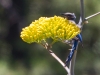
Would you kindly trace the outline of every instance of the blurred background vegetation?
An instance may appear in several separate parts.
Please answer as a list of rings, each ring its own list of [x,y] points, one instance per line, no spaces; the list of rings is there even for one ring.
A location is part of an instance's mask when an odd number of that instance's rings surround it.
[[[49,16],[59,15],[60,17],[60,13],[67,12],[71,12],[75,13],[77,17],[76,22],[78,22],[80,14],[80,0],[0,0],[0,75],[66,75],[66,72],[60,64],[53,58],[49,54],[41,45],[35,43],[31,44],[28,44],[22,41],[20,37],[20,33],[22,28],[29,25],[31,22],[37,19],[42,16],[51,17]],[[90,19],[89,20],[89,24],[85,25],[84,25],[82,33],[83,39],[83,43],[84,47],[83,48],[80,44],[78,50],[78,51],[75,68],[75,75],[100,75],[100,15],[97,16]],[[100,11],[100,0],[84,0],[85,2],[85,17],[93,14]],[[58,42],[53,45],[53,50],[64,62],[69,52],[69,46],[64,44],[60,42]]]

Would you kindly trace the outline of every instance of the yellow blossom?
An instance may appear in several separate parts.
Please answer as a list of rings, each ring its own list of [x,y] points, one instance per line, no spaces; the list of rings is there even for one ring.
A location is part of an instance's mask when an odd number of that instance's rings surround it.
[[[24,41],[28,43],[32,43],[35,42],[40,43],[44,40],[49,39],[47,38],[52,38],[54,40],[69,40],[73,38],[80,33],[80,29],[77,25],[70,21],[62,17],[58,16],[53,16],[55,17],[41,17],[37,20],[36,20],[33,22],[28,26],[22,29],[22,31],[20,35],[20,36],[22,39]]]

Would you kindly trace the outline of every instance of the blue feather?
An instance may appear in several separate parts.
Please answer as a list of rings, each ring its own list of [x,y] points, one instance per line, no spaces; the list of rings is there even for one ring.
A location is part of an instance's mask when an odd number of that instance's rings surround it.
[[[81,34],[79,34],[76,36],[81,43],[82,43],[82,38]]]
[[[79,39],[77,40],[78,39],[73,39],[73,43],[72,48],[69,55],[68,56],[65,62],[65,64],[66,66],[68,62],[70,62],[73,56],[74,52],[75,51],[79,41],[82,43],[82,38],[81,34],[78,34],[76,37]]]
[[[68,62],[70,62],[73,56],[74,52],[75,51],[78,44],[78,40],[74,40],[74,45],[73,43],[72,48],[69,55],[68,56],[65,63],[67,65]]]

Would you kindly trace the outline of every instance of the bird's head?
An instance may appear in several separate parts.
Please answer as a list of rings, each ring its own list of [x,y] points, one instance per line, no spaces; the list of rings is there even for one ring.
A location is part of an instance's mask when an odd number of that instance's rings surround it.
[[[61,15],[62,15],[69,20],[71,20],[75,21],[76,17],[74,13],[70,13],[69,12],[65,13],[61,13]]]

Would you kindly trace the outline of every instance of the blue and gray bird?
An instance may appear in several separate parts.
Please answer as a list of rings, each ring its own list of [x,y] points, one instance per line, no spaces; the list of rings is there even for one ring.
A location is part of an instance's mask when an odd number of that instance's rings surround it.
[[[65,62],[65,66],[70,62],[73,56],[74,52],[75,51],[79,41],[80,42],[82,43],[82,38],[81,34],[78,34],[76,37],[70,40],[65,40],[64,42],[70,45],[71,45],[72,48],[71,49],[70,53],[67,58]],[[76,17],[74,13],[64,13],[60,14],[63,15],[66,19],[71,21],[77,25],[75,22]]]

